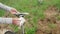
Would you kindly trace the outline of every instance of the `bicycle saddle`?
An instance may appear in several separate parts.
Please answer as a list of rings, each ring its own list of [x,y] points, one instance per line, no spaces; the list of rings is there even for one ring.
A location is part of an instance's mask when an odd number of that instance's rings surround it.
[[[15,16],[20,17],[25,17],[23,16],[30,14],[28,13],[18,13],[14,14]]]

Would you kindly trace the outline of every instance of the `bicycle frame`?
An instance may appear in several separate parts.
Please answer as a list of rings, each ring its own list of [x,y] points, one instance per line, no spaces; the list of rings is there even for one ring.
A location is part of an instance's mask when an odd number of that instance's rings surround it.
[[[26,20],[25,21],[24,15],[28,15],[28,13],[22,13],[17,15],[20,15],[18,16],[20,19],[20,26],[18,27],[21,27],[22,33],[23,34],[24,34],[24,24]]]

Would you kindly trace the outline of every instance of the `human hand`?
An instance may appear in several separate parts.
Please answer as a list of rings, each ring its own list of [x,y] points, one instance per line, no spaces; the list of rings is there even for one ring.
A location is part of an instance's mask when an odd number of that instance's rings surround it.
[[[17,12],[18,11],[14,8],[12,8],[10,12],[12,14],[16,14]]]
[[[13,18],[13,20],[12,21],[14,25],[20,26],[20,22],[19,18]]]

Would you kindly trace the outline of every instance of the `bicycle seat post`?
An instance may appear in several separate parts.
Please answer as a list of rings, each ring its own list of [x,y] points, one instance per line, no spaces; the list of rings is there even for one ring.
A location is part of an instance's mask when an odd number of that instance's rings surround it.
[[[19,15],[20,21],[21,19],[20,25],[22,32],[21,30],[22,34],[26,33],[24,31],[24,24],[25,20],[24,16],[28,14],[29,13],[22,13]]]

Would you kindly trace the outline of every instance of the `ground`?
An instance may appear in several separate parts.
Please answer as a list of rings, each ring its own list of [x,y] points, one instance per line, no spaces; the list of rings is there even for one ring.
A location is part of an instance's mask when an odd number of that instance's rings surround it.
[[[42,19],[39,20],[37,30],[36,34],[60,34],[60,26],[59,23],[60,25],[60,20],[58,21],[57,17],[56,19],[57,16],[56,15],[60,14],[57,12],[59,12],[57,8],[53,6],[49,6],[44,13],[46,17],[45,19],[41,20]]]
[[[1,2],[7,5],[15,8],[19,11],[22,12],[28,12],[30,14],[27,16],[25,16],[27,22],[25,24],[25,34],[60,34],[60,30],[59,32],[60,28],[59,30],[60,26],[60,0],[43,0],[43,2],[41,4],[40,1],[36,0],[0,0],[0,2]],[[18,26],[10,25],[13,27],[14,31],[16,31],[17,33],[18,29],[16,27]],[[0,12],[0,16],[3,16],[5,12],[3,12],[5,11],[1,9]],[[11,16],[11,15],[10,14],[10,16]],[[57,28],[57,26],[58,26],[58,27]]]

